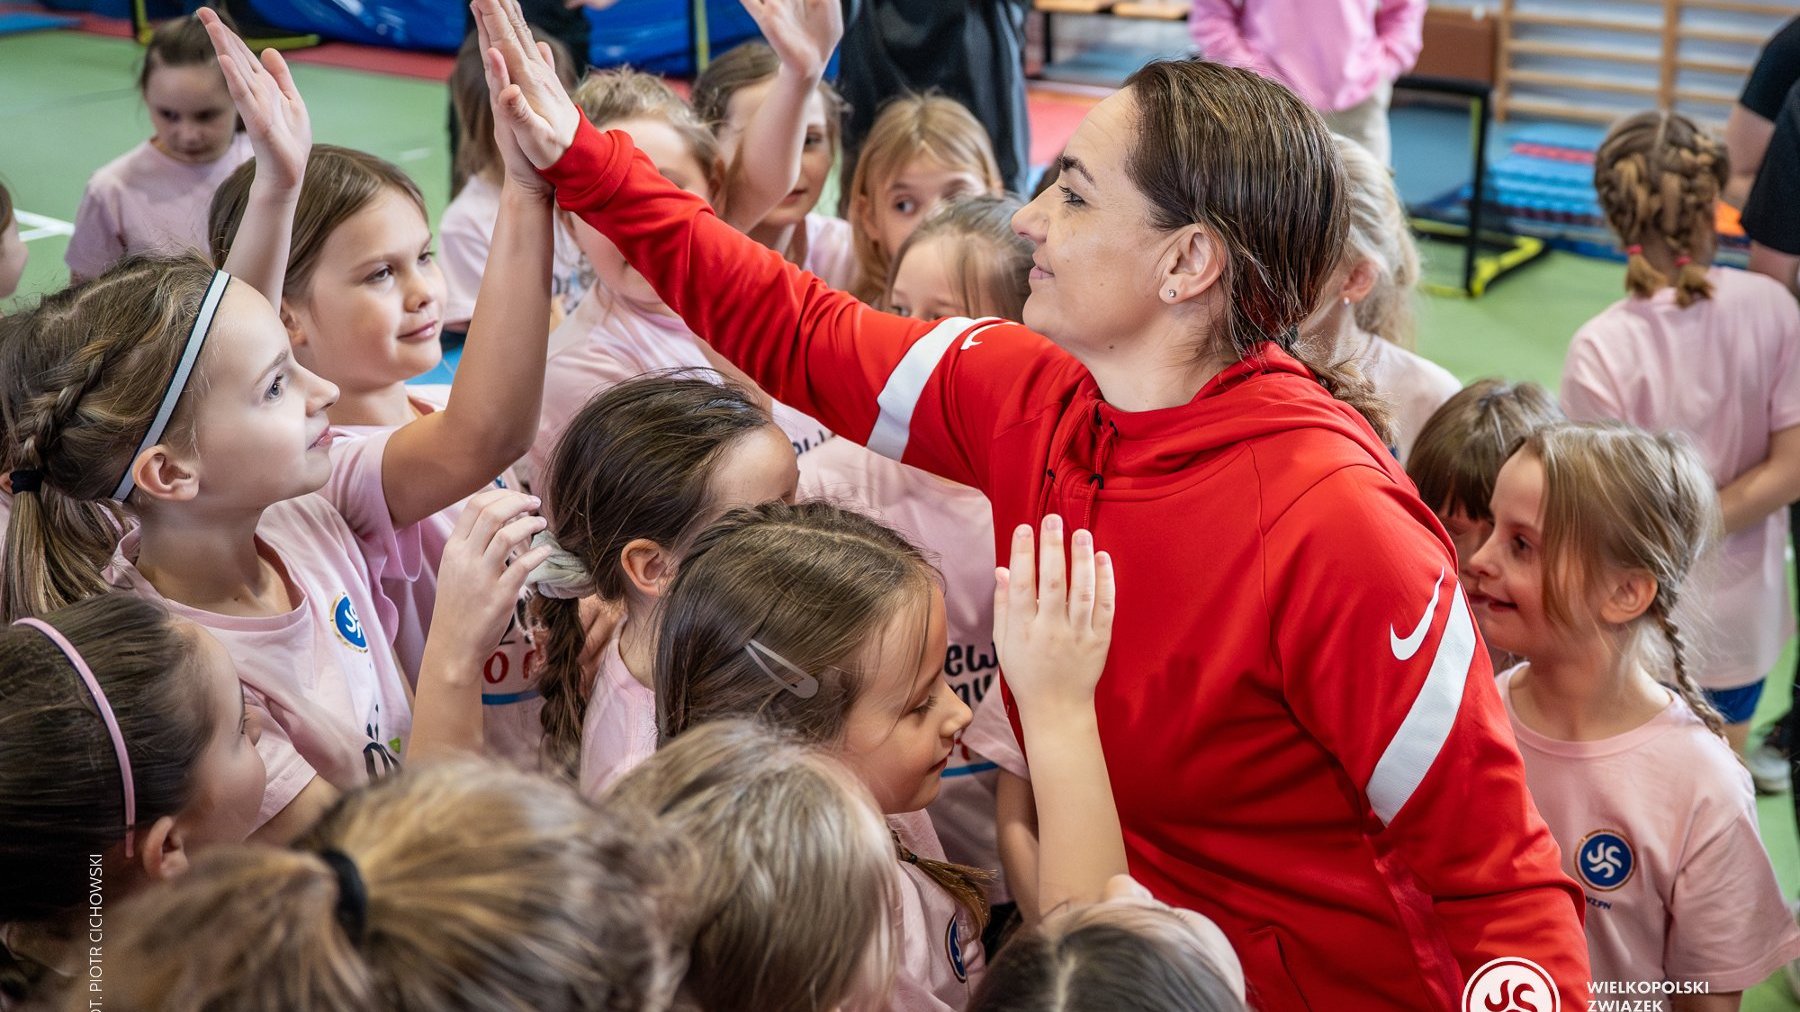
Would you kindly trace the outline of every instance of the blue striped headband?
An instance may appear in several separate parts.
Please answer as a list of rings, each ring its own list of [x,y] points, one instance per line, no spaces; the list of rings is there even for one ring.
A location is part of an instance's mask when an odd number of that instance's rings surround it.
[[[111,497],[123,503],[135,488],[131,475],[136,460],[143,452],[161,441],[177,404],[191,377],[231,276],[221,269],[214,275],[205,294],[187,339],[186,344],[159,407],[142,439],[128,461],[126,469]]]

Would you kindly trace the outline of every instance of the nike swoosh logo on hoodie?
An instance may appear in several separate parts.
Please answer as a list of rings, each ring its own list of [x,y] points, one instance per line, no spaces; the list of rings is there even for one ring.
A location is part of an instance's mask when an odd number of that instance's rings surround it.
[[[1411,633],[1403,638],[1390,626],[1391,649],[1397,661],[1406,662],[1415,655],[1422,644],[1429,627],[1431,619],[1440,599],[1445,572],[1441,570],[1429,602],[1417,625]]]

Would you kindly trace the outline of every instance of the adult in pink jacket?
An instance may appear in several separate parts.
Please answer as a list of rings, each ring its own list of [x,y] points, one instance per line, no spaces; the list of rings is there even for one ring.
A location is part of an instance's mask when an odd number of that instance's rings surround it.
[[[1362,144],[1387,164],[1392,157],[1387,115],[1393,82],[1412,68],[1420,55],[1426,0],[1194,0],[1188,26],[1195,46],[1206,59],[1250,69],[1280,81],[1325,116],[1329,128]]]

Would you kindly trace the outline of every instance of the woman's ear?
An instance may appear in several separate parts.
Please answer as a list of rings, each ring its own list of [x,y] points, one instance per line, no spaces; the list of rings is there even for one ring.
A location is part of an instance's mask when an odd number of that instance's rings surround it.
[[[1600,614],[1603,621],[1609,624],[1621,625],[1631,622],[1644,614],[1654,603],[1659,591],[1658,580],[1646,570],[1634,569],[1613,576],[1605,600],[1601,602]]]
[[[1373,261],[1367,258],[1358,258],[1345,276],[1340,289],[1340,296],[1354,304],[1364,301],[1373,290],[1379,277],[1379,270]]]
[[[629,582],[638,593],[651,598],[658,598],[674,574],[674,560],[668,551],[651,539],[639,538],[631,541],[621,550],[619,562]]]
[[[1198,224],[1185,227],[1177,232],[1165,256],[1158,296],[1165,303],[1174,305],[1197,298],[1216,286],[1222,275],[1225,262],[1225,252],[1217,237]]]
[[[133,460],[130,471],[133,483],[139,491],[155,499],[169,501],[188,501],[196,497],[199,491],[199,476],[198,461],[178,455],[167,443],[159,443],[142,452]]]

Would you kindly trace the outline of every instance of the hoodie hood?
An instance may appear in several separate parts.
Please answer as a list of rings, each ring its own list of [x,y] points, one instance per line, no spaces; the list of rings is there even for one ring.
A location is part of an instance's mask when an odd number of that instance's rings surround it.
[[[1341,436],[1361,449],[1376,467],[1398,477],[1402,472],[1391,451],[1354,407],[1330,395],[1307,366],[1272,343],[1265,343],[1254,353],[1215,375],[1187,404],[1141,412],[1126,412],[1104,402],[1091,377],[1085,380],[1063,422],[1061,463],[1104,476],[1104,487],[1149,489],[1169,480],[1185,480],[1184,471],[1218,452],[1245,442],[1302,430],[1321,430]]]

